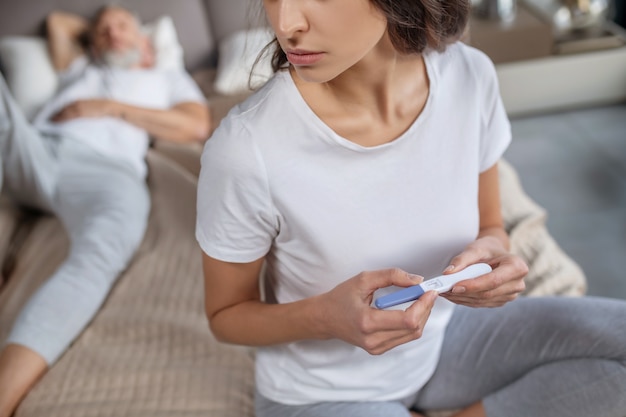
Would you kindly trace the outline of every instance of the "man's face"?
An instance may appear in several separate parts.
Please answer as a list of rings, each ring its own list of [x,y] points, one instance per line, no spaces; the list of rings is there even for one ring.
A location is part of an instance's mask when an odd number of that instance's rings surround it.
[[[142,54],[142,47],[146,40],[140,29],[137,19],[128,11],[121,8],[110,8],[103,12],[93,28],[92,33],[92,44],[95,55],[100,58],[113,55],[122,57],[139,55],[139,60]]]

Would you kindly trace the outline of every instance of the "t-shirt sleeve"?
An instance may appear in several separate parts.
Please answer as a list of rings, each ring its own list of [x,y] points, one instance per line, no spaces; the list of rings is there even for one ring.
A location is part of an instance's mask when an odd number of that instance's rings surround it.
[[[57,73],[59,82],[58,89],[62,89],[71,84],[75,81],[82,76],[89,64],[89,59],[87,55],[83,54],[74,59],[66,69],[61,71]]]
[[[493,166],[502,156],[511,142],[511,125],[501,98],[496,70],[494,65],[490,59],[482,53],[479,54],[478,76],[480,80],[481,89],[483,96],[481,128],[480,145],[480,172],[484,172]]]
[[[206,99],[198,86],[191,76],[185,70],[170,70],[166,72],[169,81],[170,95],[170,105],[174,106],[180,103],[187,102],[193,102],[206,103]]]
[[[254,144],[251,135],[242,124],[227,118],[220,125],[205,145],[201,159],[201,171],[199,176],[197,205],[196,238],[201,248],[207,255],[226,262],[247,263],[261,258],[268,252],[277,233],[277,217],[271,201],[266,173],[260,153]]]

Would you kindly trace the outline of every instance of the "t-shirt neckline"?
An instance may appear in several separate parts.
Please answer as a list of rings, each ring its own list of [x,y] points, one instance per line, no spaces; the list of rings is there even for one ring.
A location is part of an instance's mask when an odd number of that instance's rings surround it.
[[[435,86],[436,88],[436,79],[431,60],[431,53],[425,51],[422,56],[424,60],[426,71],[426,75],[429,81],[429,90],[426,102],[421,112],[406,130],[393,140],[376,146],[362,146],[338,134],[316,114],[302,96],[288,70],[280,72],[283,77],[288,85],[288,91],[291,98],[298,111],[302,111],[305,118],[315,124],[325,136],[341,146],[360,152],[370,152],[395,146],[403,141],[427,119],[433,105]]]

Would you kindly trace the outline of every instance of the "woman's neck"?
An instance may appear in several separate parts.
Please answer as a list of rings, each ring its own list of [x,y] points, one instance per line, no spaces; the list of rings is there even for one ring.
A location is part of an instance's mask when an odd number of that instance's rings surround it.
[[[347,139],[364,146],[374,146],[391,141],[404,132],[418,117],[425,105],[429,90],[429,81],[424,60],[421,55],[403,55],[396,52],[391,53],[387,50],[377,50],[372,52],[357,64],[329,82],[315,84],[302,81],[292,69],[292,76],[303,97],[315,113],[334,131]]]

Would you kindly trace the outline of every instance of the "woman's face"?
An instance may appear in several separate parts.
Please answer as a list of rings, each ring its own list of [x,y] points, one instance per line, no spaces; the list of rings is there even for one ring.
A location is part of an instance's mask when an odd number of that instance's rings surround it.
[[[372,5],[369,0],[264,0],[264,6],[270,23],[276,34],[279,43],[293,67],[302,79],[313,82],[325,82],[333,79],[362,60],[377,46],[386,33],[387,21],[383,13]]]

